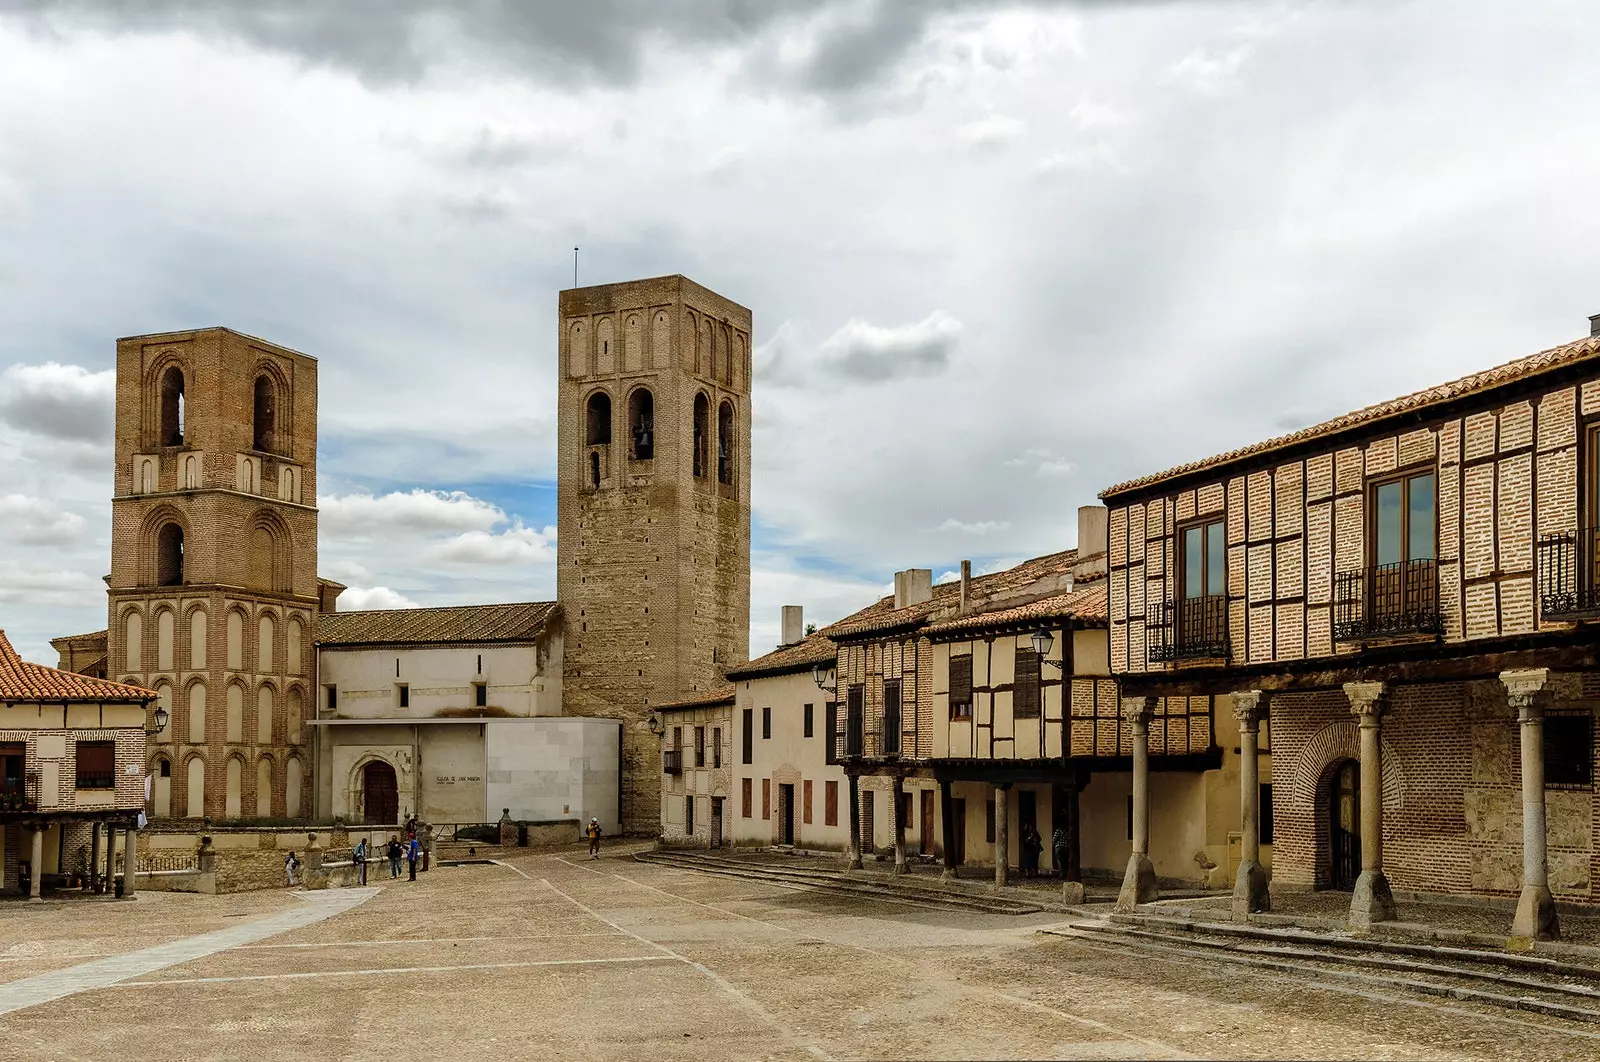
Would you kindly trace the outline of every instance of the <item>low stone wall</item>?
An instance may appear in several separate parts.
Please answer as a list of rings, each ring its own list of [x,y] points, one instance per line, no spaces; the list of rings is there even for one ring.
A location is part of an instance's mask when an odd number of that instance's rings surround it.
[[[162,876],[194,868],[196,874],[209,875],[212,892],[223,893],[287,887],[284,860],[291,850],[302,860],[301,877],[304,882],[313,834],[325,865],[343,860],[348,867],[352,848],[363,838],[376,854],[401,827],[348,827],[337,825],[325,828],[233,827],[197,831],[189,828],[157,826],[140,832],[139,887],[163,891],[208,891],[200,885],[190,889],[189,879]],[[208,836],[211,840],[210,860],[202,860],[201,843]],[[330,871],[326,878],[344,884],[351,874]]]
[[[204,872],[192,870],[173,870],[141,871],[136,874],[137,891],[176,892],[212,894],[217,893],[217,876],[215,872]]]

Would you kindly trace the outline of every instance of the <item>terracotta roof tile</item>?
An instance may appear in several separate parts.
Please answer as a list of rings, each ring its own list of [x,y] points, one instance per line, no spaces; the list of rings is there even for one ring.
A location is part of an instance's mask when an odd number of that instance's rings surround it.
[[[727,676],[733,680],[787,672],[807,670],[815,664],[834,662],[837,657],[837,649],[832,640],[819,631],[806,637],[803,641],[782,647],[746,663],[727,670]]]
[[[1202,460],[1179,465],[1162,472],[1130,480],[1101,491],[1102,499],[1194,472],[1221,468],[1240,459],[1337,433],[1385,418],[1471,395],[1547,371],[1600,356],[1600,338],[1590,337],[1547,350],[1443,384],[1357,410],[1316,425]]]
[[[1070,617],[1104,623],[1108,617],[1106,580],[1098,580],[1065,593],[1056,595],[1013,608],[978,613],[944,621],[924,628],[924,632],[931,636],[973,629],[978,629],[1034,620]]]
[[[871,606],[820,631],[834,639],[857,637],[877,631],[909,625],[917,625],[942,612],[956,607],[959,600],[959,581],[937,584],[929,601],[908,608],[894,609],[894,597],[890,595]],[[1031,559],[999,572],[972,578],[969,588],[970,597],[978,600],[1003,598],[1043,579],[1055,576],[1071,575],[1078,551],[1072,549]]]
[[[154,700],[157,695],[152,691],[138,687],[54,669],[22,660],[6,638],[4,631],[0,629],[0,701],[88,702],[140,702]]]
[[[557,612],[556,602],[528,602],[507,604],[358,611],[323,614],[317,620],[317,644],[329,646],[532,641],[541,633]]]
[[[735,687],[730,684],[713,690],[697,693],[690,697],[651,705],[652,710],[682,710],[700,707],[710,707],[733,702],[736,696]]]

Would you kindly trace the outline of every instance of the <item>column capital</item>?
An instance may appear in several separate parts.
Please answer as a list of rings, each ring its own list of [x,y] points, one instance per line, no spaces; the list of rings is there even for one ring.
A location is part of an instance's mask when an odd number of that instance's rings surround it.
[[[1499,673],[1499,680],[1505,689],[1509,706],[1516,710],[1525,721],[1536,714],[1541,714],[1550,697],[1549,683],[1551,675],[1548,669],[1509,670]]]
[[[1154,696],[1143,697],[1126,697],[1122,699],[1121,706],[1124,719],[1135,726],[1148,724],[1155,715],[1161,698]]]
[[[1255,732],[1267,712],[1269,704],[1269,693],[1258,689],[1232,693],[1233,711],[1241,731]]]
[[[1349,682],[1342,685],[1352,712],[1362,725],[1375,725],[1387,706],[1388,692],[1385,684],[1381,682]]]

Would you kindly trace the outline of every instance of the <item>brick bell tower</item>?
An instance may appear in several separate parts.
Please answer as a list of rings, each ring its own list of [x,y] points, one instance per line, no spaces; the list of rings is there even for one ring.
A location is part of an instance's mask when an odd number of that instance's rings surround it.
[[[654,831],[659,820],[659,743],[646,724],[652,705],[716,687],[726,668],[747,660],[750,580],[751,311],[679,275],[561,291],[559,299],[558,511],[558,595],[565,615],[564,678],[567,714],[616,717],[624,720],[622,820],[628,830]]]
[[[109,585],[108,676],[156,690],[170,715],[167,727],[150,745],[151,814],[158,818],[298,817],[311,813],[311,753],[304,726],[312,701],[317,541],[316,483],[317,363],[313,358],[225,328],[130,337],[118,341],[112,563]]]

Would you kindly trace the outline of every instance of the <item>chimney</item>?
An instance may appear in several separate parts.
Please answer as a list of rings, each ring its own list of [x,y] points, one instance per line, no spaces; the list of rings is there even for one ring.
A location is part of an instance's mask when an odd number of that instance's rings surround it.
[[[1590,334],[1591,338],[1600,338],[1600,314],[1589,316],[1591,330]]]
[[[1091,576],[1107,574],[1108,526],[1108,508],[1098,505],[1079,506],[1078,515],[1077,559],[1073,571],[1074,579],[1081,579]]]
[[[929,601],[932,596],[932,569],[909,569],[902,572],[897,572],[895,578],[896,597],[895,604],[896,609],[912,607]]]
[[[795,644],[804,640],[803,606],[797,605],[783,605],[781,615],[781,638],[780,645],[786,646]]]
[[[958,615],[964,616],[968,613],[970,605],[971,561],[964,558],[961,563],[960,568],[959,599]]]

